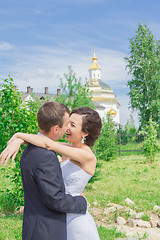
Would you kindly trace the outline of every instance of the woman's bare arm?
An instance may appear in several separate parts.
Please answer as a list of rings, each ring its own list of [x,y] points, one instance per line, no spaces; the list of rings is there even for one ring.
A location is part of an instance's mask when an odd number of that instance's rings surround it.
[[[2,152],[0,155],[1,163],[1,165],[5,164],[6,165],[9,159],[12,157],[12,160],[13,162],[19,150],[21,145],[25,143],[24,142],[22,139],[18,138],[13,138],[15,139],[11,139],[13,140],[9,142],[7,146]]]
[[[31,134],[22,133],[18,133],[17,132],[16,137],[23,139],[25,141],[37,146],[51,150],[56,152],[62,155],[66,156],[79,162],[82,164],[87,161],[94,160],[95,158],[94,154],[90,151],[89,151],[79,148],[72,147],[72,149],[71,150],[71,146],[68,146],[65,144],[62,145],[62,143],[55,142],[48,138],[44,136]]]

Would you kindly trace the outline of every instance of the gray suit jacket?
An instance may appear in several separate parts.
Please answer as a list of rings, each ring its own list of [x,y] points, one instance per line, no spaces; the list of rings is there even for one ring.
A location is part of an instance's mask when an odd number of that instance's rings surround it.
[[[56,153],[42,148],[37,147],[33,145],[29,144],[25,149],[22,155],[20,165],[21,163],[21,170],[23,183],[24,193],[24,201],[25,201],[23,222],[22,239],[25,240],[67,240],[66,223],[66,213],[78,213],[85,214],[87,206],[86,200],[81,196],[73,197],[69,194],[65,194],[65,189],[61,170],[59,162]]]

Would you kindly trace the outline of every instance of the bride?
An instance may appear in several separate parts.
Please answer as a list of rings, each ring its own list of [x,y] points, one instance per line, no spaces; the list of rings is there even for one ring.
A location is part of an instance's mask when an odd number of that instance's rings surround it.
[[[102,125],[100,117],[98,113],[94,110],[88,107],[82,107],[73,110],[70,115],[70,119],[67,127],[66,134],[66,140],[72,144],[59,142],[55,142],[48,138],[40,135],[29,134],[23,133],[16,133],[11,139],[6,149],[1,153],[0,157],[2,160],[2,164],[6,159],[6,164],[11,156],[13,161],[20,147],[19,142],[15,140],[19,138],[28,143],[50,150],[52,150],[62,155],[61,167],[64,180],[66,193],[75,196],[80,195],[83,191],[86,185],[90,178],[94,175],[96,166],[96,158],[92,151],[91,151],[90,147],[94,145],[95,140],[99,137]],[[67,240],[100,240],[97,230],[96,225],[91,215],[87,212],[86,214],[77,214],[67,213]]]

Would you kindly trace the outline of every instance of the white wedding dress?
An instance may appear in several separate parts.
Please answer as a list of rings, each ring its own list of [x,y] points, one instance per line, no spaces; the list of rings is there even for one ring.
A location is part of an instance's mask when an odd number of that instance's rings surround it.
[[[67,240],[100,240],[94,220],[87,210],[86,214],[74,214],[68,213],[67,216]],[[91,175],[69,160],[67,160],[61,163],[62,174],[64,179],[66,193],[71,195],[74,196],[80,195],[83,191],[90,178],[92,177]]]

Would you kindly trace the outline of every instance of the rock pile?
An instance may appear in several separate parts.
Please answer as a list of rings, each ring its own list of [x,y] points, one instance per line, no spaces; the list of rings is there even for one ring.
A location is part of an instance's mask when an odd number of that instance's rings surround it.
[[[137,238],[137,236],[132,238],[131,236],[135,236],[135,234],[134,235],[130,235],[131,233],[142,233],[142,237],[145,233],[146,235],[146,240],[160,240],[160,206],[156,205],[154,207],[152,212],[150,212],[150,217],[147,213],[147,215],[142,212],[136,212],[136,208],[135,203],[130,199],[128,198],[125,200],[126,206],[119,205],[114,203],[109,203],[105,209],[98,210],[96,207],[97,207],[98,203],[96,202],[95,206],[95,210],[97,209],[97,211],[94,211],[92,213],[95,218],[98,216],[99,219],[98,224],[101,224],[107,227],[109,225],[108,222],[112,223],[110,226],[112,225],[113,227],[113,218],[115,221],[116,226],[117,224],[117,229],[125,232],[127,236],[130,236],[130,238],[126,238],[126,240],[132,239],[139,239],[139,237]],[[127,231],[128,229],[128,233],[127,235]]]

